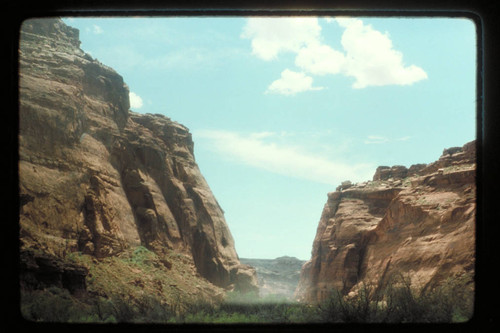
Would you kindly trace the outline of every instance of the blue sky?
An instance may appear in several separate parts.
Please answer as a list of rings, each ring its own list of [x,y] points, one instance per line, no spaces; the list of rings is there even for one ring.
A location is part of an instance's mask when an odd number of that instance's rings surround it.
[[[316,229],[328,194],[345,179],[355,182],[370,180],[378,165],[411,165],[417,163],[430,163],[438,158],[444,148],[463,145],[475,138],[475,100],[476,40],[474,23],[467,19],[434,18],[286,17],[281,18],[235,17],[101,18],[64,18],[65,23],[80,30],[81,48],[122,75],[130,89],[131,109],[141,113],[160,113],[188,127],[193,135],[197,163],[224,212],[240,257],[271,258],[287,255],[309,260]]]

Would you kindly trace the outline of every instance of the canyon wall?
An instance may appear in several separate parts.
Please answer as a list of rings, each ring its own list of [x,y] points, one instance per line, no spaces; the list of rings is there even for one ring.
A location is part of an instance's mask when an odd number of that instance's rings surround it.
[[[222,210],[202,175],[195,161],[192,137],[187,128],[162,115],[140,114],[129,111],[129,90],[120,75],[81,50],[78,30],[68,26],[58,19],[34,19],[23,22],[20,35],[19,88],[19,219],[22,268],[30,267],[28,254],[37,252],[50,257],[49,263],[76,251],[99,259],[118,255],[127,248],[141,245],[160,255],[174,251],[192,259],[198,273],[213,284],[226,289],[253,290],[257,289],[255,269],[240,263]],[[76,269],[81,277],[85,271]],[[74,268],[65,269],[74,273]]]
[[[475,211],[476,207],[475,156],[475,141],[462,146],[445,149],[441,157],[435,163],[414,165],[409,168],[402,166],[378,167],[372,181],[355,184],[344,182],[335,191],[328,194],[328,200],[324,207],[313,244],[312,257],[302,268],[300,281],[295,294],[297,299],[308,302],[316,302],[324,300],[334,288],[345,294],[354,293],[365,282],[381,287],[396,275],[409,276],[412,284],[425,288],[430,288],[451,277],[466,273],[473,274],[475,259]]]

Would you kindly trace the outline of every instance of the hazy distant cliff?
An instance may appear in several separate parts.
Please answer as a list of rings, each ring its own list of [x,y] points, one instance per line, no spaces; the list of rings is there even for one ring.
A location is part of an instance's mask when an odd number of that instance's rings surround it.
[[[121,76],[112,69],[100,63],[81,50],[78,30],[67,26],[59,19],[28,20],[22,26],[20,43],[19,120],[19,144],[20,238],[23,263],[21,267],[34,277],[43,264],[30,264],[29,253],[42,254],[56,260],[77,252],[90,255],[98,259],[116,256],[131,246],[143,245],[160,256],[173,252],[181,254],[193,262],[199,275],[219,287],[246,290],[256,290],[255,270],[239,262],[231,235],[221,209],[200,172],[194,158],[192,137],[187,128],[161,115],[139,114],[129,111],[129,91]],[[75,274],[85,276],[85,271],[76,269]]]
[[[283,297],[288,299],[292,299],[296,288],[299,281],[301,268],[305,262],[294,257],[283,256],[273,259],[260,259],[240,258],[241,262],[256,268],[259,288],[259,295],[264,297],[270,295],[277,297]]]
[[[311,258],[302,268],[300,282],[295,295],[302,300],[314,302],[323,300],[333,288],[346,294],[357,289],[363,281],[381,286],[395,274],[408,274],[414,284],[429,288],[456,274],[473,273],[475,261],[475,211],[476,207],[475,158],[475,141],[461,147],[445,149],[439,160],[433,163],[415,165],[409,168],[398,166],[377,168],[373,181],[357,184],[343,183],[335,192],[329,193],[316,233]]]

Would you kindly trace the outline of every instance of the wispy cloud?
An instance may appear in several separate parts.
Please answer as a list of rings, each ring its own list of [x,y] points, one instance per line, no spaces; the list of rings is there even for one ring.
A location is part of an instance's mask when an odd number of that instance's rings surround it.
[[[97,25],[93,25],[92,33],[93,32],[95,34],[102,34],[104,32],[102,28],[101,27]]]
[[[193,133],[197,138],[197,142],[204,140],[212,151],[234,162],[286,176],[334,185],[338,185],[342,181],[348,179],[355,181],[363,181],[372,177],[374,165],[366,163],[358,163],[352,164],[335,158],[309,152],[306,148],[300,146],[287,144],[277,140],[268,140],[273,136],[269,134],[249,134],[245,135],[237,132],[213,130],[206,130]]]
[[[380,144],[397,141],[406,141],[410,139],[412,137],[408,136],[394,139],[392,139],[384,136],[374,135],[368,135],[364,142],[366,144]]]
[[[371,135],[367,137],[367,139],[363,142],[366,144],[379,144],[389,142],[389,140],[387,137],[381,136]]]
[[[104,46],[96,51],[95,54],[100,54],[101,58],[113,58],[115,68],[122,70],[126,70],[134,68],[138,68],[142,71],[174,70],[195,71],[218,68],[223,68],[228,58],[235,57],[240,57],[244,53],[236,48],[222,48],[214,50],[209,48],[201,47],[182,47],[175,49],[165,49],[165,52],[159,52],[154,54],[150,54],[139,48],[132,47],[129,45],[121,44],[108,47]],[[116,58],[116,54],[120,54],[120,57]]]
[[[249,18],[243,29],[242,38],[251,39],[252,54],[265,61],[275,60],[281,52],[290,52],[296,54],[295,65],[304,73],[312,75],[335,75],[339,74],[355,78],[352,88],[359,89],[371,86],[400,85],[409,85],[427,78],[427,73],[421,68],[415,65],[405,66],[403,62],[403,54],[399,51],[395,50],[388,33],[382,33],[376,30],[370,25],[364,24],[362,20],[353,18],[328,18],[326,22],[337,22],[338,26],[344,30],[341,39],[342,50],[336,50],[331,46],[323,42],[321,34],[321,27],[317,18],[295,18]],[[286,90],[277,90],[276,93],[291,94]],[[296,92],[306,91],[314,89],[305,89]]]

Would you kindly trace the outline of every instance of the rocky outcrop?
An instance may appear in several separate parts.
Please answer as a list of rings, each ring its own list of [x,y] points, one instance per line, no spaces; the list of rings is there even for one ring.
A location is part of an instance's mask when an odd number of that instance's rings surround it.
[[[372,283],[382,287],[395,274],[410,275],[412,283],[424,288],[429,288],[457,274],[473,273],[475,258],[475,142],[470,142],[462,147],[445,150],[439,160],[431,164],[413,166],[408,169],[402,166],[378,167],[373,181],[354,185],[346,189],[341,188],[329,194],[317,230],[311,258],[302,268],[301,277],[296,293],[296,298],[310,302],[322,301],[333,288],[347,294],[355,291],[363,283]]]
[[[222,210],[211,192],[194,159],[194,144],[187,128],[162,115],[140,114],[129,111],[129,91],[121,76],[112,69],[100,63],[81,50],[78,30],[67,26],[60,19],[36,19],[23,22],[20,38],[19,89],[19,142],[20,240],[22,249],[30,249],[60,258],[77,251],[99,258],[114,256],[132,246],[142,245],[159,254],[174,251],[191,257],[200,275],[219,287],[252,290],[257,289],[254,269],[240,263]]]
[[[67,289],[73,294],[81,293],[86,291],[86,278],[88,271],[85,267],[69,263],[58,258],[44,253],[36,253],[30,250],[23,250],[20,254],[20,281],[22,289],[41,289],[52,286]]]
[[[396,179],[402,179],[408,176],[408,170],[409,169],[404,166],[397,165],[392,167],[384,166],[380,166],[377,168],[375,173],[373,177],[373,181],[383,180]]]

